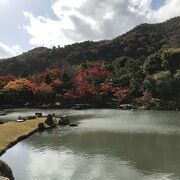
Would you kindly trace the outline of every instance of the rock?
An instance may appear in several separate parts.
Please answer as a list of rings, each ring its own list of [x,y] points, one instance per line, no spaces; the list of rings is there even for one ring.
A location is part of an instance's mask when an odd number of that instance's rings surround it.
[[[27,102],[23,105],[26,107],[30,105],[29,104],[31,103]]]
[[[0,116],[4,116],[8,114],[5,113],[0,113]]]
[[[18,116],[18,120],[22,120],[24,118],[22,116]]]
[[[56,102],[55,104],[54,102],[54,106],[58,106],[57,107],[61,105],[61,103],[60,102]]]
[[[129,110],[133,112],[136,110],[134,109]]]
[[[53,117],[50,113],[47,117],[47,119],[45,121],[46,124],[50,126],[54,126]]]
[[[8,180],[14,180],[13,174],[11,168],[4,162],[0,160],[0,176],[2,176],[8,178],[10,179]]]
[[[22,119],[32,120],[30,119],[35,119],[37,117],[35,116],[28,116],[25,118]]]
[[[77,110],[82,110],[83,108],[78,104],[76,104],[76,105],[71,108]]]
[[[130,104],[121,104],[121,106],[120,104],[118,108],[124,110],[128,110],[132,109],[132,105]]]
[[[59,119],[59,124],[64,125],[69,125],[70,122],[67,116],[62,116],[60,120]]]
[[[79,126],[77,124],[69,124],[70,128],[71,127]]]
[[[90,104],[74,104],[76,105],[71,108],[77,110],[87,109],[91,107]]]
[[[37,113],[39,112],[35,113],[35,116],[40,117],[42,117],[42,113]]]
[[[4,124],[5,122],[4,121],[0,121],[0,124]]]
[[[42,131],[46,129],[45,128],[44,123],[39,123],[38,126],[38,130]]]
[[[3,116],[8,114],[4,111],[0,110],[0,116]]]
[[[0,176],[0,180],[10,180],[10,179],[6,177]]]
[[[24,122],[26,120],[20,119],[18,119],[17,122]]]

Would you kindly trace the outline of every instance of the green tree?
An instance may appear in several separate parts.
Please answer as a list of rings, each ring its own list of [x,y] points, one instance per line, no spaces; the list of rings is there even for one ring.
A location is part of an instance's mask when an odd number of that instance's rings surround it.
[[[48,73],[45,77],[45,83],[49,85],[50,84],[52,83],[52,80],[50,75]]]
[[[28,78],[29,76],[29,74],[24,70],[21,75],[20,77],[23,78]]]
[[[147,76],[144,80],[142,86],[143,91],[146,92],[144,91],[149,92],[153,95],[155,92],[155,87],[156,89],[155,85],[155,81],[152,76]]]
[[[180,69],[178,70],[177,71],[174,75],[174,79],[173,88],[175,93],[179,98],[180,96]]]
[[[176,49],[169,49],[163,52],[161,56],[162,60],[163,60],[162,63],[162,67],[167,70],[168,70],[173,73],[175,73],[177,69],[180,69],[180,48]]]
[[[172,84],[173,86],[173,79],[171,73],[168,71],[163,71],[156,73],[154,76],[156,91],[156,96],[161,99],[167,99],[167,100],[172,98],[174,92],[173,88]]]
[[[162,71],[163,69],[161,65],[162,64],[161,53],[162,52],[159,52],[154,54],[149,56],[145,61],[142,68],[143,68],[143,72],[146,74],[150,74],[150,75],[155,73],[159,71]]]

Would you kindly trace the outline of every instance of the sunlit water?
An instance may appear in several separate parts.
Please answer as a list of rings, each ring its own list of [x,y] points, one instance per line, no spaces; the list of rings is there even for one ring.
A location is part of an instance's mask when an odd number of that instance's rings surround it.
[[[109,110],[83,110],[79,111],[71,110],[46,110],[46,114],[53,112],[59,115],[66,114],[70,115],[71,121],[75,121],[79,124],[78,127],[60,127],[40,133],[36,133],[27,139],[19,143],[5,153],[1,158],[7,162],[12,168],[14,175],[17,180],[112,180],[159,180],[180,179],[180,114],[176,112],[150,111],[131,111]],[[16,112],[11,112],[6,116],[6,120],[15,119],[20,115],[33,115],[37,110],[16,110]]]

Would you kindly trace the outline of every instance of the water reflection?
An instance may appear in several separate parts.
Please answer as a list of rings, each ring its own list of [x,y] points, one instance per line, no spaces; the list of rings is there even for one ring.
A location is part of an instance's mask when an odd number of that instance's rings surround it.
[[[179,122],[179,114],[172,112],[163,112],[149,111],[135,112],[111,110],[94,110],[94,115],[92,110],[80,111],[71,112],[71,118],[77,120],[80,126],[73,128],[65,127],[51,130],[35,134],[29,138],[19,143],[1,157],[11,165],[17,179],[42,179],[70,179],[74,180],[89,179],[124,179],[135,179],[139,180],[144,179],[180,179],[180,143]],[[85,115],[87,112],[88,116]]]
[[[69,133],[62,137],[56,137],[40,136],[40,138],[37,138],[38,135],[32,137],[26,144],[33,147],[35,150],[39,150],[43,153],[47,149],[51,151],[65,151],[70,150],[78,156],[85,155],[83,156],[99,155],[108,156],[122,159],[129,162],[138,168],[144,171],[152,171],[154,170],[158,172],[161,171],[167,172],[169,170],[174,173],[180,175],[179,168],[180,170],[180,159],[178,158],[180,155],[180,136],[162,136],[157,134],[153,135],[145,134],[127,134],[111,133],[107,134],[106,132],[94,132],[92,133],[87,133],[77,134]]]

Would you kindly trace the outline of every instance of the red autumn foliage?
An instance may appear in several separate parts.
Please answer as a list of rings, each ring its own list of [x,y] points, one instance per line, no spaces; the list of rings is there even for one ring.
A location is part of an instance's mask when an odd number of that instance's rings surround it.
[[[101,91],[106,92],[110,92],[112,89],[112,83],[101,83],[99,88],[100,90]]]
[[[4,76],[0,77],[0,89],[4,88],[8,89],[23,89],[23,93],[30,90],[35,96],[32,96],[32,100],[36,99],[38,103],[39,101],[43,102],[43,98],[47,102],[53,98],[51,97],[58,98],[54,95],[64,96],[64,99],[72,100],[74,102],[90,102],[96,98],[101,101],[109,101],[109,99],[116,99],[121,103],[128,102],[133,95],[131,96],[133,90],[127,87],[113,87],[118,86],[114,80],[114,76],[111,77],[112,74],[107,70],[102,62],[99,62],[86,66],[83,67],[87,69],[80,69],[80,70],[76,67],[63,66],[62,69],[58,68],[49,70],[43,73],[33,75],[24,80],[22,77],[18,79],[12,76]],[[144,92],[144,95],[138,99],[140,103],[145,103],[151,99],[151,95]],[[70,75],[66,78],[63,78],[63,73],[67,74],[67,71]],[[46,84],[47,80],[47,76],[50,80],[50,83]],[[126,75],[126,69],[123,69]],[[23,88],[27,86],[29,88]],[[114,95],[117,98],[113,98]],[[114,84],[110,82],[114,82]]]
[[[57,90],[61,88],[62,82],[58,79],[56,79],[52,81],[51,86],[54,90]]]
[[[77,73],[75,77],[74,83],[75,89],[77,94],[82,96],[90,94],[96,94],[97,90],[96,88],[91,82],[94,78],[103,79],[107,78],[109,76],[109,72],[108,71],[104,69],[103,64],[100,62],[96,63],[94,63],[90,69],[80,70]],[[112,88],[111,84],[103,83],[105,84],[100,85],[100,90],[105,91],[111,90],[109,89]]]
[[[42,82],[44,80],[47,74],[48,73],[41,73],[39,74],[38,75],[39,78]]]
[[[75,82],[74,83],[76,91],[77,94],[80,95],[84,96],[85,95],[90,94],[94,94],[95,92],[95,86],[89,82],[88,75],[88,71],[86,70],[82,70],[78,72],[75,78]]]
[[[29,85],[29,90],[32,91],[35,96],[38,95],[46,95],[51,93],[52,91],[52,87],[51,87],[45,83],[40,84],[32,83]]]
[[[107,78],[109,75],[109,71],[108,71],[103,68],[103,64],[99,62],[97,63],[92,64],[92,67],[89,71],[89,75],[93,75],[95,77],[102,79]]]
[[[11,81],[14,81],[15,79],[15,77],[10,75],[6,76],[0,76],[0,89],[1,89],[5,86]]]
[[[76,99],[80,97],[76,95],[75,95],[73,91],[71,90],[69,91],[64,94],[64,98],[67,99]]]

